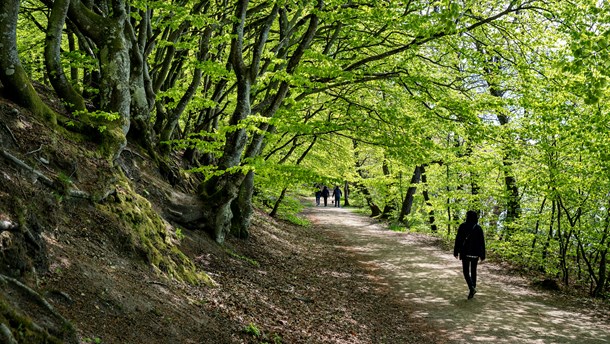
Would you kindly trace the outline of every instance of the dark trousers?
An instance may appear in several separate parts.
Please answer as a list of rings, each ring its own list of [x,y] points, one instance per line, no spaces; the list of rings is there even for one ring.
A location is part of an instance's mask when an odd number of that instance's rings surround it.
[[[324,206],[327,206],[327,200],[328,196],[323,196],[324,200]]]
[[[463,274],[465,279],[468,285],[469,289],[476,288],[477,268],[478,258],[474,258],[462,257]]]
[[[340,197],[335,197],[335,207],[340,207]]]

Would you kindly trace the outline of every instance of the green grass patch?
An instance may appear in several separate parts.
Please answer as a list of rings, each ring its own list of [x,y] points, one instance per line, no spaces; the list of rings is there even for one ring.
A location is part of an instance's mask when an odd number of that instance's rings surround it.
[[[256,260],[240,255],[237,253],[230,249],[225,247],[225,251],[228,255],[232,257],[246,262],[253,266],[258,267],[260,267],[260,265]]]

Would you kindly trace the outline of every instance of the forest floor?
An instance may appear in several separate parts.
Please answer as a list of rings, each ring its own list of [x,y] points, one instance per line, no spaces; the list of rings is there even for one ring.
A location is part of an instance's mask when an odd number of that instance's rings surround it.
[[[321,234],[333,239],[337,247],[353,254],[353,258],[365,266],[392,291],[394,296],[402,302],[410,305],[411,316],[425,320],[426,324],[435,328],[438,334],[452,342],[467,343],[610,343],[610,319],[607,305],[588,299],[533,288],[529,280],[521,277],[499,264],[485,262],[479,265],[478,292],[473,299],[467,300],[467,288],[461,273],[461,263],[432,236],[413,233],[401,233],[390,231],[377,222],[344,209],[324,207],[307,208],[306,214]]]

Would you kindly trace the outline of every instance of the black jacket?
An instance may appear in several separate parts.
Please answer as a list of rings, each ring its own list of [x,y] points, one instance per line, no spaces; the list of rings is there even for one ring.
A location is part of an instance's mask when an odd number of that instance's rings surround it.
[[[482,229],[478,224],[472,223],[463,223],[459,226],[454,245],[454,257],[459,255],[460,259],[466,256],[476,256],[483,260],[486,258],[484,233]]]
[[[330,192],[328,188],[326,187],[324,187],[322,191],[321,196],[326,198],[327,197],[329,196]]]

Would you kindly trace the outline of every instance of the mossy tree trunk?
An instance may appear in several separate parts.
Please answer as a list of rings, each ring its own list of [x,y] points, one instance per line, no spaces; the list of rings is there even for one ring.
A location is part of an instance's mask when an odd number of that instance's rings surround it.
[[[129,20],[129,5],[123,0],[112,1],[112,7],[107,9],[105,13],[97,13],[78,0],[71,0],[68,16],[82,34],[93,42],[98,49],[97,57],[100,68],[100,110],[118,115],[118,119],[106,124],[107,129],[103,132],[106,152],[116,159],[126,144],[126,137],[131,125],[132,118],[137,119],[141,133],[149,133],[148,121],[151,104],[154,98],[150,91],[152,85],[147,86],[147,69],[144,57],[145,51],[144,46],[147,35],[149,16],[150,12],[144,11],[140,13],[142,17],[140,31],[138,35]],[[151,140],[143,140],[151,145]]]
[[[2,0],[0,3],[0,81],[3,86],[3,92],[12,100],[31,111],[36,115],[49,121],[54,124],[56,123],[56,113],[44,104],[35,90],[24,69],[19,58],[17,47],[16,33],[20,4],[20,0]]]

